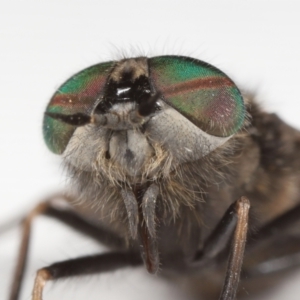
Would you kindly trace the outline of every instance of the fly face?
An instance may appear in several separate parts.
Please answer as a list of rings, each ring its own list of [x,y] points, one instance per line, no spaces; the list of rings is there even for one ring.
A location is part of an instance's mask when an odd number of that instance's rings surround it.
[[[44,124],[44,135],[48,147],[56,153],[63,153],[66,163],[76,169],[95,172],[116,184],[121,182],[131,185],[155,180],[162,177],[166,178],[178,165],[200,159],[226,142],[243,124],[245,113],[243,101],[240,93],[232,81],[219,70],[203,62],[185,57],[171,56],[148,58],[143,57],[128,59],[117,62],[110,62],[97,65],[83,71],[73,77],[62,86],[54,96],[47,109]]]

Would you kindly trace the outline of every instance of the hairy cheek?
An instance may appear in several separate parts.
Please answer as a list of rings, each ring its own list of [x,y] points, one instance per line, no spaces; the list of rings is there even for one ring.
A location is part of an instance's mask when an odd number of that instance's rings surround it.
[[[116,131],[113,133],[109,142],[109,152],[111,159],[119,165],[127,174],[132,176],[141,175],[144,168],[150,158],[154,153],[153,149],[149,143],[144,135],[140,132],[133,130],[126,130],[122,131]]]

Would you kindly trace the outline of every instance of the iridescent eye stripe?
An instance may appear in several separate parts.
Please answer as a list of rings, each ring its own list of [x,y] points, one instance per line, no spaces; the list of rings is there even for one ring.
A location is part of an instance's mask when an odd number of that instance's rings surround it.
[[[95,74],[90,75],[96,77],[94,78],[90,78],[90,82],[86,81],[83,81],[78,84],[76,82],[77,80],[81,80],[82,79],[78,77],[80,76],[74,76],[76,77],[71,79],[71,84],[67,83],[67,87],[63,86],[57,91],[58,96],[60,94],[74,94],[79,96],[83,96],[88,95],[92,97],[98,96],[97,95],[99,91],[99,86],[103,85],[106,81],[106,78],[100,77]]]
[[[208,78],[201,79],[196,79],[182,83],[175,84],[170,86],[163,87],[161,90],[166,97],[176,96],[176,95],[185,93],[191,91],[203,89],[213,89],[221,87],[219,86],[226,87],[230,87],[235,86],[233,82],[227,78],[220,78],[210,77]]]
[[[61,86],[55,94],[49,104],[47,111],[55,112],[60,113],[73,114],[77,112],[90,113],[93,108],[94,103],[100,95],[102,91],[107,79],[107,75],[111,69],[113,62],[110,62],[97,65],[90,67],[75,75]]]
[[[71,114],[78,113],[76,112],[81,112],[90,113],[96,98],[94,97],[85,97],[76,95],[68,94],[56,94],[53,98],[51,102],[51,104],[47,109],[47,111],[60,113]]]
[[[107,80],[107,74],[110,72],[114,62],[107,62],[92,66],[76,74],[67,81],[58,89],[57,93],[66,94],[71,94],[73,93],[78,95],[81,94],[86,94],[87,90],[89,96],[95,96],[99,89],[98,83],[102,82]],[[95,90],[91,89],[95,86]]]

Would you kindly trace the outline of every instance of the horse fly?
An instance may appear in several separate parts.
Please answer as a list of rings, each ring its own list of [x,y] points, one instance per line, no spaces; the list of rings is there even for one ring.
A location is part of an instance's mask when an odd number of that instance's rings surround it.
[[[243,95],[228,76],[208,63],[192,58],[180,56],[161,56],[152,58],[138,57],[97,64],[78,73],[65,82],[53,96],[45,112],[43,128],[45,142],[51,151],[61,155],[70,180],[70,192],[62,197],[74,206],[57,206],[54,197],[42,203],[32,210],[24,220],[22,243],[9,300],[18,300],[27,256],[31,223],[35,216],[42,214],[59,220],[110,248],[110,252],[58,262],[38,270],[32,294],[32,300],[43,300],[43,288],[48,281],[80,275],[105,272],[128,266],[144,265],[148,272],[177,280],[187,280],[188,291],[203,299],[234,300],[237,296],[241,299],[272,286],[281,274],[291,271],[299,263],[300,243],[299,223],[300,217],[300,157],[300,132],[287,125],[275,115],[264,112],[250,95]]]

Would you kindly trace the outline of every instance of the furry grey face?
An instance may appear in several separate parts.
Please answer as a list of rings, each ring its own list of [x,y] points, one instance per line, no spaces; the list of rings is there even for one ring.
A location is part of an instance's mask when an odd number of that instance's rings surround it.
[[[125,182],[130,185],[140,183],[149,180],[155,180],[161,176],[165,177],[180,164],[197,160],[206,155],[227,141],[230,137],[218,137],[206,133],[169,105],[160,97],[155,97],[155,103],[150,103],[149,113],[142,115],[140,112],[142,99],[145,103],[145,89],[148,97],[153,97],[144,85],[149,85],[148,75],[145,71],[145,60],[132,59],[119,63],[111,75],[106,94],[97,104],[91,117],[92,123],[77,128],[70,140],[63,154],[66,162],[81,170],[98,172],[112,182]],[[141,92],[140,85],[144,88]]]

